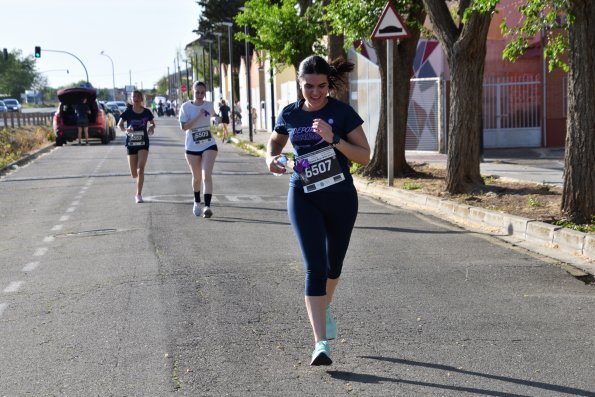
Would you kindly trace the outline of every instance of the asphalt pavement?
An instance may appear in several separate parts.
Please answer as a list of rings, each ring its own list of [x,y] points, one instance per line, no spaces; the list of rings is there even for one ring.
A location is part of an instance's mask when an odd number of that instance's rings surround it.
[[[595,298],[593,287],[568,275],[559,262],[491,238],[492,233],[471,232],[422,210],[401,209],[411,197],[390,205],[361,194],[359,212],[332,312],[337,318],[338,338],[332,342],[333,366],[313,368],[308,364],[313,341],[303,301],[303,261],[286,213],[288,175],[276,178],[266,171],[263,160],[230,145],[220,144],[214,175],[213,218],[205,219],[192,215],[191,175],[183,155],[183,135],[175,119],[161,118],[151,144],[151,154],[147,165],[143,204],[136,204],[121,133],[113,143],[54,147],[0,179],[0,264],[0,396],[363,396],[530,396],[534,397],[595,396],[593,320],[591,308]],[[379,189],[387,203],[391,196]]]
[[[356,186],[359,192],[379,199],[390,204],[410,208],[440,216],[467,229],[487,232],[510,243],[563,262],[572,266],[571,272],[578,277],[592,278],[595,273],[595,234],[580,232],[534,220],[461,204],[415,192],[368,183],[364,179],[356,178]],[[480,167],[482,175],[563,187],[564,149],[532,148],[518,149],[485,149]],[[440,167],[446,167],[447,155],[442,153],[421,151],[406,151],[407,162],[427,163]],[[264,155],[263,145],[266,146],[270,133],[263,130],[254,131],[251,138],[246,128],[241,134],[237,134],[231,139],[235,142],[251,143],[259,155]],[[292,152],[291,144],[285,147],[284,152]]]

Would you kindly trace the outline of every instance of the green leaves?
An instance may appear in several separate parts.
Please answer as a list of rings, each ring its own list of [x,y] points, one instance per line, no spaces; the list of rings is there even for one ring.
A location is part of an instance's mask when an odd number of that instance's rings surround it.
[[[548,61],[548,67],[550,71],[558,67],[568,72],[568,66],[563,57],[569,47],[567,31],[574,18],[569,12],[568,0],[525,0],[518,8],[522,18],[518,25],[510,27],[504,19],[500,27],[503,34],[512,38],[512,40],[503,51],[503,58],[514,61],[528,49],[530,41],[540,37],[545,45],[544,53]]]
[[[22,58],[21,51],[16,50],[9,53],[8,60],[0,59],[0,93],[8,94],[10,97],[19,98],[21,94],[31,87],[37,75],[35,68],[35,62],[32,56]]]
[[[306,9],[300,12],[304,15],[299,15],[300,10],[297,0],[283,0],[279,1],[265,0],[250,0],[245,3],[245,9],[235,17],[235,22],[240,25],[249,25],[253,30],[255,34],[236,33],[235,37],[239,40],[247,39],[254,44],[256,49],[267,51],[275,64],[284,63],[296,66],[303,59],[314,51],[314,45],[325,33],[325,28],[322,19],[322,2],[315,2]]]

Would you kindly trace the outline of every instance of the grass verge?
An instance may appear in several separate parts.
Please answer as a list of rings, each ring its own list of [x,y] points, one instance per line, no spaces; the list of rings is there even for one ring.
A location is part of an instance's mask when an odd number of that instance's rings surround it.
[[[40,148],[53,141],[53,133],[50,126],[23,126],[18,128],[10,128],[6,127],[0,130],[0,168],[3,168],[16,161],[22,158],[29,153]]]

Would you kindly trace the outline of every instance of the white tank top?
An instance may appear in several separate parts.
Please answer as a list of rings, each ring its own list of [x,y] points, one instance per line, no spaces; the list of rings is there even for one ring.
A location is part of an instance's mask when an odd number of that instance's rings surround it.
[[[216,145],[216,137],[212,135],[210,128],[211,126],[211,119],[214,115],[214,108],[212,102],[205,101],[202,105],[198,106],[192,103],[192,101],[187,101],[182,105],[179,116],[180,126],[197,116],[199,112],[203,112],[207,116],[201,118],[199,122],[195,123],[191,129],[185,130],[186,137],[185,142],[185,149],[188,151],[198,152],[206,149],[211,146]]]

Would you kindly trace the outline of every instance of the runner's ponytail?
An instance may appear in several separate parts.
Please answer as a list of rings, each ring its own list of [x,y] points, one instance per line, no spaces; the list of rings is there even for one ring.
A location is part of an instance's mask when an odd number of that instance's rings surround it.
[[[303,60],[300,64],[298,72],[298,78],[300,79],[307,74],[324,74],[328,77],[329,85],[329,91],[339,91],[346,87],[346,75],[354,69],[354,64],[342,58],[338,58],[334,60],[329,64],[325,59],[317,55],[312,55]]]

